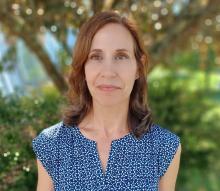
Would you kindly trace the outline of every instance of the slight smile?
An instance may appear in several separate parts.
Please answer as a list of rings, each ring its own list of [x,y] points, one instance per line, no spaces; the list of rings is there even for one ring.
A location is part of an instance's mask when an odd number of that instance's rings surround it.
[[[120,89],[122,88],[116,86],[110,85],[99,85],[98,87],[100,90],[108,92]]]

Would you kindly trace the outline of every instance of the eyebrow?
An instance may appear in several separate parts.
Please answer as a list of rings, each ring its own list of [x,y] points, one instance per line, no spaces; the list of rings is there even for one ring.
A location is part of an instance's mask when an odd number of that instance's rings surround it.
[[[117,49],[116,52],[128,52],[128,53],[130,52],[126,49],[122,48],[123,49]],[[102,52],[102,49],[94,49],[89,52]]]

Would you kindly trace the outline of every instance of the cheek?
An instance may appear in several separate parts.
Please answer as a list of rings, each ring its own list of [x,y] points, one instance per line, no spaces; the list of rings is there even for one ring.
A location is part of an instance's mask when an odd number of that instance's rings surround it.
[[[123,76],[124,86],[124,90],[125,94],[130,95],[130,94],[132,91],[134,85],[135,79],[135,73],[131,73],[133,72],[129,73],[125,73],[127,74]]]
[[[134,83],[136,76],[136,70],[137,70],[135,66],[131,67],[124,68],[124,69],[121,73],[123,77],[127,83],[127,84],[132,85]]]
[[[89,90],[92,95],[94,83],[96,75],[96,71],[89,65],[86,65],[84,70],[85,72],[85,79]]]
[[[132,76],[128,79],[127,79],[126,83],[127,81],[126,86],[126,91],[129,95],[130,94],[133,88],[133,87],[135,80],[134,76]]]
[[[89,82],[91,81],[94,75],[93,72],[94,74],[93,70],[90,65],[85,65],[85,68],[84,69],[86,81]]]

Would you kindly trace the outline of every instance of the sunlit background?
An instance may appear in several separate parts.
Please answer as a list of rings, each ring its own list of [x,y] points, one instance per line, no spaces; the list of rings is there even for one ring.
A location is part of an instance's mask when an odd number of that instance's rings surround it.
[[[31,141],[41,130],[58,122],[61,118],[62,107],[66,105],[65,93],[67,89],[67,77],[72,57],[72,52],[79,28],[93,14],[102,10],[115,10],[126,16],[133,18],[138,24],[144,45],[149,55],[150,67],[147,79],[148,83],[148,100],[154,115],[155,122],[179,135],[181,139],[182,149],[181,163],[176,186],[176,191],[220,191],[220,185],[220,89],[220,0],[126,0],[122,1],[114,0],[76,0],[0,0],[0,190],[13,191],[31,191],[36,187],[37,173],[35,158],[31,145]]]

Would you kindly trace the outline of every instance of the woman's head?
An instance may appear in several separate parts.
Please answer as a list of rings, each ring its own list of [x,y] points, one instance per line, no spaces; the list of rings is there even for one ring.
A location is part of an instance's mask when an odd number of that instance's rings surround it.
[[[112,104],[119,104],[127,100],[129,105],[128,122],[129,126],[133,131],[135,127],[139,135],[151,125],[151,117],[147,102],[147,88],[146,77],[148,65],[146,54],[139,38],[136,26],[133,22],[125,17],[121,17],[117,12],[110,11],[108,12],[102,12],[97,14],[87,21],[80,29],[74,50],[72,67],[69,78],[69,85],[68,98],[70,102],[69,108],[64,115],[64,123],[71,124],[77,124],[92,110],[92,100],[95,100],[101,104],[107,105]],[[110,90],[104,87],[100,89],[100,85],[106,86],[111,85],[115,86],[119,89]],[[144,123],[145,127],[140,128]]]
[[[138,78],[138,75],[136,59],[134,53],[134,45],[132,36],[126,28],[120,24],[111,23],[107,24],[97,31],[93,38],[89,54],[86,62],[84,66],[85,72],[85,77],[88,89],[93,99],[93,106],[97,104],[105,106],[115,106],[119,108],[121,104],[124,105],[128,105],[129,100],[131,92],[133,88],[134,81]]]

